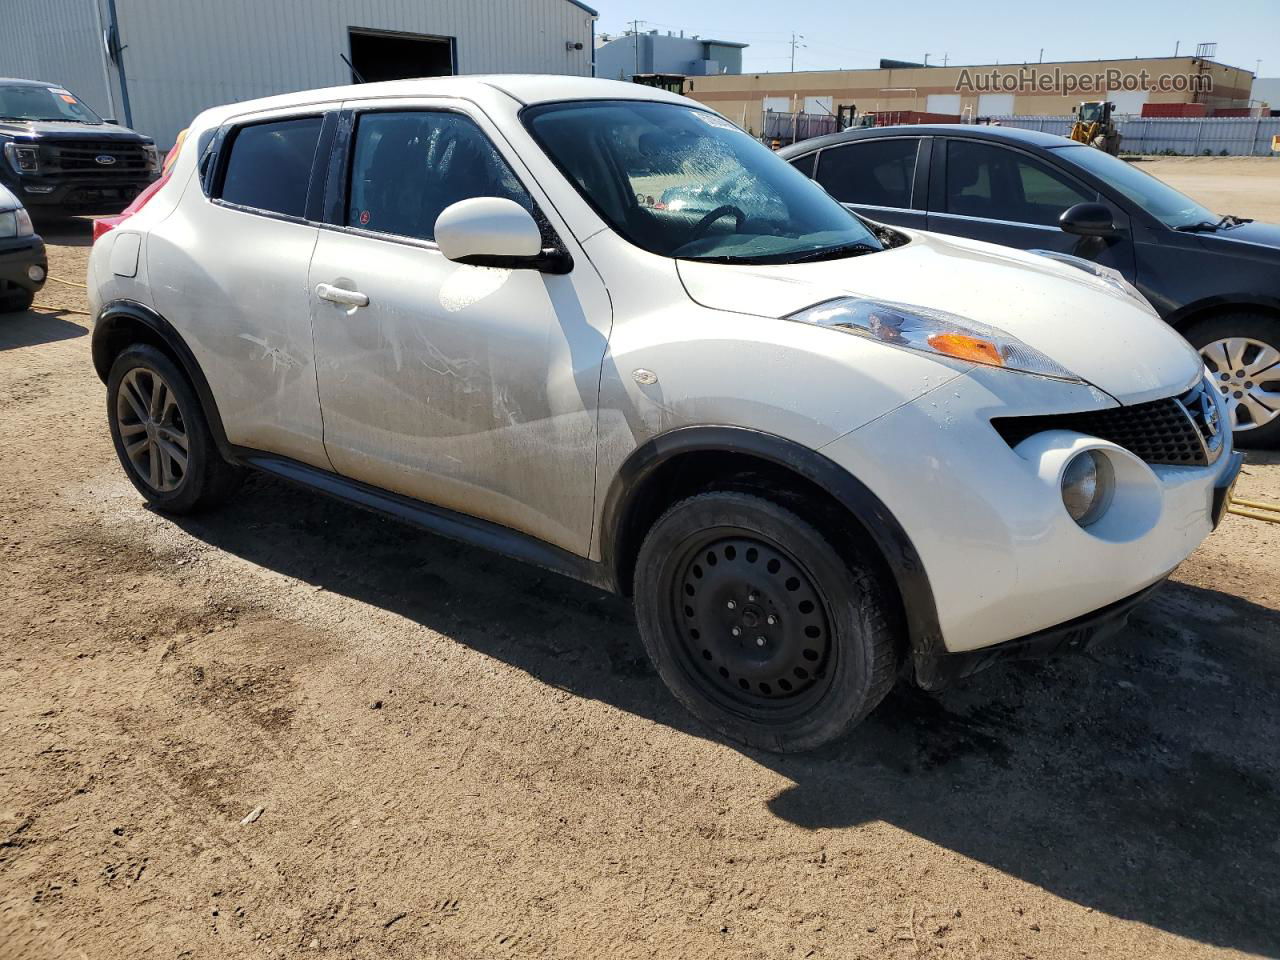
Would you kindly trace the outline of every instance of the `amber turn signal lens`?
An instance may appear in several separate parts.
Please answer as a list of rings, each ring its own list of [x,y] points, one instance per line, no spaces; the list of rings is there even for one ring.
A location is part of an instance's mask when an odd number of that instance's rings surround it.
[[[989,365],[1004,366],[1004,361],[996,347],[991,341],[968,335],[956,333],[942,333],[929,336],[928,341],[929,345],[938,352],[964,360]]]

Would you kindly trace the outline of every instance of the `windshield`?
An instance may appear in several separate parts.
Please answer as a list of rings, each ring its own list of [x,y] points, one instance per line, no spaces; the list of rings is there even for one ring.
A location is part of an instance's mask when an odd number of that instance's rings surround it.
[[[53,121],[66,121],[98,125],[104,122],[65,88],[23,84],[5,85],[0,83],[0,120]]]
[[[1093,174],[1171,228],[1176,228],[1205,223],[1216,223],[1220,217],[1161,181],[1142,171],[1134,165],[1090,146],[1080,145],[1058,148],[1065,161],[1076,164]]]
[[[591,101],[538,106],[525,111],[525,121],[537,141],[584,197],[617,233],[641,248],[666,257],[744,263],[783,263],[877,251],[883,247],[869,229],[813,182],[734,125],[712,113],[680,105],[647,101]]]

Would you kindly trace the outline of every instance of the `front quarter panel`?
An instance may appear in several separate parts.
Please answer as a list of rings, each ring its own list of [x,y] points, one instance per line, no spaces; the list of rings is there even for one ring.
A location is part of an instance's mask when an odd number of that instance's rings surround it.
[[[780,436],[815,450],[846,433],[954,381],[972,366],[877,344],[860,337],[797,322],[710,309],[692,302],[681,285],[672,261],[644,254],[607,234],[587,245],[588,252],[609,282],[615,306],[615,325],[601,375],[597,504],[603,504],[614,477],[633,450],[655,437],[681,427],[707,425],[740,427]],[[592,558],[600,558],[599,524],[592,543]]]

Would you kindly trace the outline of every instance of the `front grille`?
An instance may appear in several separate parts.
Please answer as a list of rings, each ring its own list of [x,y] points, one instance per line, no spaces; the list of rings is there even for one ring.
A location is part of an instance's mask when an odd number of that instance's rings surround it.
[[[1145,462],[1154,465],[1204,466],[1215,462],[1222,451],[1224,438],[1213,399],[1201,383],[1183,395],[1112,409],[1073,413],[1035,416],[994,418],[991,423],[1010,446],[1015,446],[1030,436],[1046,430],[1065,429],[1100,438],[1127,449]]]
[[[40,143],[40,155],[41,173],[67,173],[82,176],[97,176],[108,177],[126,175],[132,177],[148,173],[148,156],[141,143],[110,140],[49,140]],[[113,162],[105,163],[99,161],[98,157],[111,157]]]

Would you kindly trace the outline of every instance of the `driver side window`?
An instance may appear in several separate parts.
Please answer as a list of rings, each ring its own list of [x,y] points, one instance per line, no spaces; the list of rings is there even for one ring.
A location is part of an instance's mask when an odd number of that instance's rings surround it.
[[[1097,201],[1097,194],[1033,157],[999,146],[969,141],[950,140],[947,149],[946,184],[945,198],[946,212],[972,217],[1056,227],[1060,213],[1076,203]]]
[[[421,240],[434,240],[434,226],[440,213],[455,202],[476,197],[500,197],[514,200],[536,215],[533,201],[490,141],[472,120],[457,113],[422,111],[364,113],[359,116],[354,136],[346,226]]]

